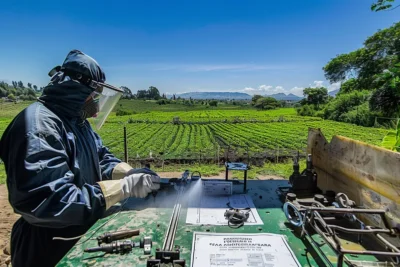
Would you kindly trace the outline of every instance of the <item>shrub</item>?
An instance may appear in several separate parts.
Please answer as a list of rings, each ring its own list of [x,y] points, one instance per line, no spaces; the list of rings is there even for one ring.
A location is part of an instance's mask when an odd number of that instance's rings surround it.
[[[122,109],[118,109],[116,112],[116,116],[122,116],[136,114],[136,112],[131,110]]]

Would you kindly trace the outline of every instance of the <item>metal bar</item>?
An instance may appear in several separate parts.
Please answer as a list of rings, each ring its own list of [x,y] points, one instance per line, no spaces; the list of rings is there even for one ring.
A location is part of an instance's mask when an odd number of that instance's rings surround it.
[[[170,251],[172,251],[173,247],[174,240],[176,232],[176,229],[178,224],[180,209],[181,205],[179,203],[176,207],[176,214],[172,223],[171,233],[166,245],[165,250]]]
[[[400,252],[396,252],[380,251],[373,251],[365,250],[367,251],[351,250],[342,250],[342,253],[349,254],[367,255],[372,255],[389,256],[400,256]]]
[[[342,208],[327,208],[311,207],[307,207],[307,209],[314,211],[330,213],[357,213],[376,214],[384,214],[385,212],[384,210],[374,209],[356,209],[348,208],[350,209]]]
[[[400,254],[400,250],[384,238],[379,234],[375,234],[375,235],[379,240],[380,241],[385,245],[389,247],[391,247],[389,248],[393,250],[391,251],[399,252]],[[370,226],[366,226],[366,228],[370,230],[371,228]]]
[[[370,255],[374,255],[398,257],[400,256],[400,251],[386,240],[378,234],[375,234],[383,243],[387,245],[391,248],[394,248],[394,250],[399,252],[379,251],[367,251],[369,250],[364,251],[350,250],[342,249],[342,247],[339,240],[336,235],[332,236],[334,240],[334,241],[329,237],[325,235],[325,234],[316,224],[314,225],[310,223],[310,224],[315,231],[323,238],[332,249],[338,253],[338,266],[343,266],[341,260],[344,260],[347,264],[349,261],[345,256],[344,254],[349,254]],[[317,215],[317,219],[319,215],[320,216],[316,211],[314,214]],[[309,220],[308,218],[307,221]]]
[[[309,224],[314,229],[337,255],[337,266],[341,266],[345,263],[352,265],[350,260],[346,256],[346,254],[382,256],[389,257],[396,259],[400,259],[400,250],[383,237],[381,234],[387,234],[393,236],[398,236],[397,230],[392,229],[388,223],[386,216],[385,211],[380,209],[364,209],[342,208],[334,208],[326,207],[320,203],[297,200],[298,209],[303,215],[302,236],[307,235],[316,249],[326,258],[320,247],[307,232],[306,228]],[[373,228],[370,226],[365,226],[365,224],[356,218],[356,220],[360,223],[361,229],[353,229],[335,225],[327,224],[327,218],[322,217],[321,213],[346,214],[378,214],[381,218],[386,228]],[[365,234],[373,234],[384,247],[386,251],[362,250],[348,250],[343,248],[335,230],[358,235],[358,239],[361,240],[361,236]],[[311,206],[303,205],[307,203],[313,205]],[[332,265],[330,261],[328,260],[329,264]]]
[[[169,251],[172,251],[173,249],[174,241],[176,234],[178,224],[179,220],[179,216],[181,209],[181,204],[179,204],[177,210],[177,214],[174,226],[173,227],[173,231],[171,235],[173,237],[170,240],[170,246],[168,248]]]
[[[352,233],[364,234],[379,233],[385,233],[390,234],[391,232],[390,230],[384,229],[368,229],[370,230],[355,229],[345,228],[340,226],[334,225],[326,225],[329,227],[343,232]]]
[[[127,136],[126,127],[124,124],[124,158],[126,163],[128,163],[128,157],[127,142]]]
[[[169,241],[170,234],[171,230],[171,226],[175,216],[176,210],[176,205],[175,203],[174,207],[170,220],[167,230],[164,241],[162,249],[165,250],[165,248],[167,244]]]
[[[228,166],[226,166],[225,180],[228,180]]]
[[[178,226],[179,216],[181,208],[180,199],[184,189],[185,188],[181,187],[178,192],[178,194],[174,207],[171,217],[170,221],[164,241],[163,247],[163,251],[172,251],[176,232],[177,226]]]
[[[317,248],[317,249],[322,257],[324,258],[325,262],[329,264],[329,266],[333,267],[333,265],[329,259],[327,257],[320,247],[315,241],[312,237],[308,232],[306,229],[306,224],[308,221],[308,219],[302,227],[302,231],[306,234],[304,235],[308,236],[315,248]]]
[[[324,234],[322,230],[320,230],[318,226],[312,226],[317,233],[322,236],[325,241],[337,255],[338,257],[337,261],[338,263],[337,267],[342,266],[343,266],[343,261],[345,261],[350,267],[351,265],[350,261],[345,257],[345,256],[341,249],[341,244],[339,240],[336,240],[328,237]],[[336,237],[334,234],[333,237]]]

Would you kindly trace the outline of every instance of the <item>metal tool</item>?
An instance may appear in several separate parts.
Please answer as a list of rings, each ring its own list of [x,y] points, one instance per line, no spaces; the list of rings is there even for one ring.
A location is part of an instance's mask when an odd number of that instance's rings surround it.
[[[312,155],[310,154],[307,155],[306,165],[306,169],[304,169],[300,174],[300,167],[299,163],[300,157],[299,152],[293,159],[293,172],[289,178],[289,182],[291,186],[282,186],[278,187],[277,191],[276,191],[281,198],[282,201],[284,201],[287,194],[295,194],[299,197],[311,197],[315,194],[320,194],[322,191],[318,188],[317,183],[317,174],[314,169],[312,162]]]
[[[99,252],[103,252],[111,254],[125,254],[131,252],[133,248],[138,247],[143,248],[146,255],[150,254],[151,252],[152,245],[152,241],[151,237],[143,237],[139,242],[131,241],[133,240],[119,241],[115,241],[110,244],[105,245],[97,247],[89,248],[87,248],[83,251],[89,253]]]
[[[138,236],[140,234],[140,230],[136,229],[134,230],[125,230],[113,232],[109,232],[105,233],[97,238],[98,244],[99,246],[104,243],[106,243],[108,244],[114,241],[129,238],[134,236]]]
[[[400,250],[382,235],[384,234],[396,238],[400,238],[400,232],[389,224],[384,210],[374,209],[366,209],[356,208],[355,202],[351,200],[343,193],[338,193],[334,199],[340,203],[328,201],[329,196],[316,194],[314,199],[305,199],[297,198],[296,194],[288,193],[283,209],[288,220],[293,226],[301,228],[301,234],[302,238],[307,237],[324,258],[324,259],[330,266],[334,266],[331,262],[325,255],[320,247],[320,244],[313,240],[313,236],[309,234],[308,229],[309,227],[319,234],[337,255],[337,267],[343,266],[344,262],[350,266],[353,266],[350,259],[346,255],[369,255],[390,257],[395,264],[400,264]],[[350,250],[343,247],[341,241],[338,236],[337,232],[356,235],[360,244],[362,241],[362,236],[372,236],[381,244],[382,250]],[[383,228],[369,226],[354,215],[363,215],[372,214],[380,218],[384,226]],[[347,220],[350,227],[339,225],[340,220]],[[328,203],[329,206],[324,205]]]
[[[240,209],[231,209],[226,211],[224,215],[227,218],[228,222],[228,226],[232,228],[239,228],[244,225],[244,223],[248,220],[250,211],[249,209],[247,212],[239,210]]]
[[[311,154],[307,155],[306,168],[301,174],[299,171],[299,155],[294,158],[293,167],[294,173],[290,176],[289,180],[292,186],[292,191],[298,195],[303,194],[312,194],[317,193],[317,173],[313,169]]]
[[[231,206],[229,201],[226,205],[230,208],[224,213],[225,218],[228,220],[228,226],[232,228],[239,228],[244,225],[244,223],[248,220],[250,212],[250,207],[240,208],[236,208]]]
[[[180,253],[179,249],[174,249],[174,241],[179,219],[180,212],[181,208],[181,202],[180,204],[181,197],[185,191],[185,187],[188,183],[187,178],[184,177],[181,179],[174,180],[176,186],[177,192],[177,196],[167,231],[164,241],[162,249],[156,249],[155,259],[149,259],[147,262],[147,267],[159,266],[164,263],[172,264],[172,266],[186,266],[185,263],[186,261],[184,259],[180,259]]]

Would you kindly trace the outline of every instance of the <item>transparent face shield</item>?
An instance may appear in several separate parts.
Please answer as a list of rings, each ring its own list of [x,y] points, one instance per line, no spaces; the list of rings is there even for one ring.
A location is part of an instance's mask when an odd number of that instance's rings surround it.
[[[105,121],[119,100],[123,93],[121,89],[115,87],[108,84],[102,83],[97,83],[98,89],[92,93],[89,97],[93,98],[97,105],[97,113],[93,117],[93,123],[98,131],[103,125]]]

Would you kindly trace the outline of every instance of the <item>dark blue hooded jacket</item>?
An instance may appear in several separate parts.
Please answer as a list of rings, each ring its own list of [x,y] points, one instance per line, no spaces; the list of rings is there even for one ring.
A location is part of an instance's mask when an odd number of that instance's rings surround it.
[[[69,249],[74,244],[70,242],[52,241],[52,237],[57,236],[65,237],[83,234],[94,222],[102,216],[105,210],[105,201],[100,188],[95,182],[111,179],[112,170],[121,161],[113,156],[103,144],[100,138],[92,129],[89,123],[80,119],[80,110],[85,100],[91,92],[90,88],[75,81],[67,79],[63,82],[63,76],[60,72],[57,78],[45,88],[38,102],[32,104],[15,117],[2,136],[0,143],[0,155],[5,165],[9,195],[9,201],[16,213],[21,214],[22,218],[15,224],[12,232],[11,247],[13,266],[53,266]],[[47,254],[45,263],[39,259],[43,253]]]

